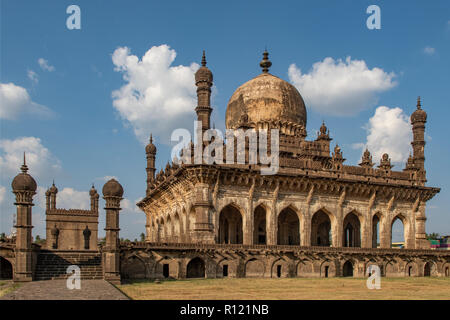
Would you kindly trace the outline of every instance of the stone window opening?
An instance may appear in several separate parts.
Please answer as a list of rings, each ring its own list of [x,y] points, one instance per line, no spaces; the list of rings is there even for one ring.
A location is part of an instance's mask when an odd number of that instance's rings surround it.
[[[277,265],[277,277],[280,278],[282,273],[281,274],[282,270],[282,266],[281,265]]]
[[[222,271],[223,277],[228,277],[228,266],[226,263],[224,266],[223,264]]]
[[[169,276],[169,264],[163,264],[163,276],[164,278],[168,278]]]

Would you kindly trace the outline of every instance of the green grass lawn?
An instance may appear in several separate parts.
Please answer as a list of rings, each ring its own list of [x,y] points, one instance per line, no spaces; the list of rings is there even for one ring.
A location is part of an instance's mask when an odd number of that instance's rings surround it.
[[[13,280],[1,280],[0,283],[0,297],[9,293],[15,290],[16,289],[21,285],[19,284],[15,284],[11,281]]]
[[[235,278],[223,279],[197,279],[161,281],[161,283],[156,283],[152,281],[136,281],[118,286],[123,292],[133,299],[165,299],[169,300],[190,299],[196,300],[209,299],[223,299],[228,300],[255,299],[282,300],[287,299],[300,300],[317,299],[321,300],[336,299],[372,300],[385,299],[389,300],[402,299],[411,299],[415,300],[428,299],[441,299],[450,300],[450,278],[437,278],[422,277],[418,278],[381,278],[381,289],[369,290],[366,285],[366,278],[293,278],[271,279]]]

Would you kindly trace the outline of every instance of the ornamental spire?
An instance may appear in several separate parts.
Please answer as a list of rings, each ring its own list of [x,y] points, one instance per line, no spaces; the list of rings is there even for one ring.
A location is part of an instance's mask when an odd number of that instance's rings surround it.
[[[418,96],[417,101],[417,109],[420,110],[421,108],[421,100],[420,96]]]
[[[263,54],[263,59],[260,63],[260,67],[262,68],[263,73],[268,73],[269,69],[270,68],[272,64],[270,60],[268,58],[269,54],[267,50],[265,50]]]
[[[205,50],[203,50],[202,61],[201,62],[202,66],[206,66],[206,61]]]
[[[26,156],[24,151],[23,158],[23,164],[20,169],[21,169],[22,173],[27,173],[28,169],[27,165],[26,164]]]

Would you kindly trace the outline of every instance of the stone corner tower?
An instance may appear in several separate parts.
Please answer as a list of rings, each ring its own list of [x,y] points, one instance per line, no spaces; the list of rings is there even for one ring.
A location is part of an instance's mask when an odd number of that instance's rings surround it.
[[[15,258],[16,260],[14,272],[14,282],[27,282],[33,280],[33,273],[32,266],[33,262],[32,247],[32,215],[33,197],[36,193],[37,185],[33,177],[27,173],[28,169],[24,152],[24,161],[21,167],[21,172],[12,180],[12,192],[15,194],[16,200],[15,204],[17,208],[17,221],[15,227],[17,231],[15,253]]]
[[[106,243],[103,249],[103,257],[104,279],[114,284],[120,284],[121,277],[120,276],[120,250],[119,245],[120,241],[119,236],[119,220],[120,202],[123,198],[123,189],[119,182],[114,179],[111,179],[104,185],[102,190],[104,198],[106,202],[105,208],[106,212],[106,225],[105,229],[106,233]]]

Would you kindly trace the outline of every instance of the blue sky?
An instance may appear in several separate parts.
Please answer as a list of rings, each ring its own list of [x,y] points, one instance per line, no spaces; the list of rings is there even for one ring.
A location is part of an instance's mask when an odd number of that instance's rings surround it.
[[[208,65],[214,75],[213,120],[218,128],[223,128],[227,101],[237,87],[260,73],[259,63],[265,46],[270,53],[271,73],[293,83],[304,97],[308,110],[308,139],[312,139],[324,119],[333,138],[341,147],[348,164],[358,164],[363,144],[376,149],[391,147],[397,170],[404,168],[402,159],[408,155],[407,117],[414,111],[417,96],[421,95],[423,108],[428,112],[426,155],[428,185],[442,188],[441,193],[428,203],[427,231],[450,235],[450,188],[448,127],[450,92],[450,3],[446,1],[266,1],[19,1],[2,0],[1,4],[0,81],[4,89],[18,93],[3,105],[0,133],[0,232],[10,233],[14,208],[9,183],[20,167],[20,154],[24,149],[30,154],[29,167],[39,186],[44,190],[55,180],[62,196],[58,206],[87,207],[87,192],[93,182],[99,191],[108,176],[116,176],[123,186],[127,202],[121,216],[121,236],[135,239],[144,231],[145,217],[134,208],[134,203],[145,194],[145,138],[150,131],[154,132],[158,148],[157,167],[165,166],[170,154],[170,145],[162,143],[175,125],[191,129],[195,105],[194,99],[191,113],[186,111],[192,99],[193,83],[182,78],[194,72],[200,62],[202,50],[206,50]],[[127,104],[126,92],[113,96],[114,91],[128,88],[132,91],[147,85],[171,87],[157,99],[151,95],[136,105],[147,109],[144,116]],[[81,30],[68,30],[66,7],[75,3],[81,8]],[[381,8],[381,30],[368,30],[366,7],[375,3]],[[34,234],[44,235],[44,212],[41,201],[34,208]],[[147,53],[153,65],[133,65],[129,60],[133,55],[140,59]],[[179,105],[163,104],[172,96],[184,98]],[[347,81],[339,87],[331,69]],[[145,74],[149,69],[149,79],[142,80],[134,74]],[[104,213],[102,209],[100,229],[103,229]],[[323,96],[331,100],[325,105]],[[386,138],[382,144],[376,137]]]

